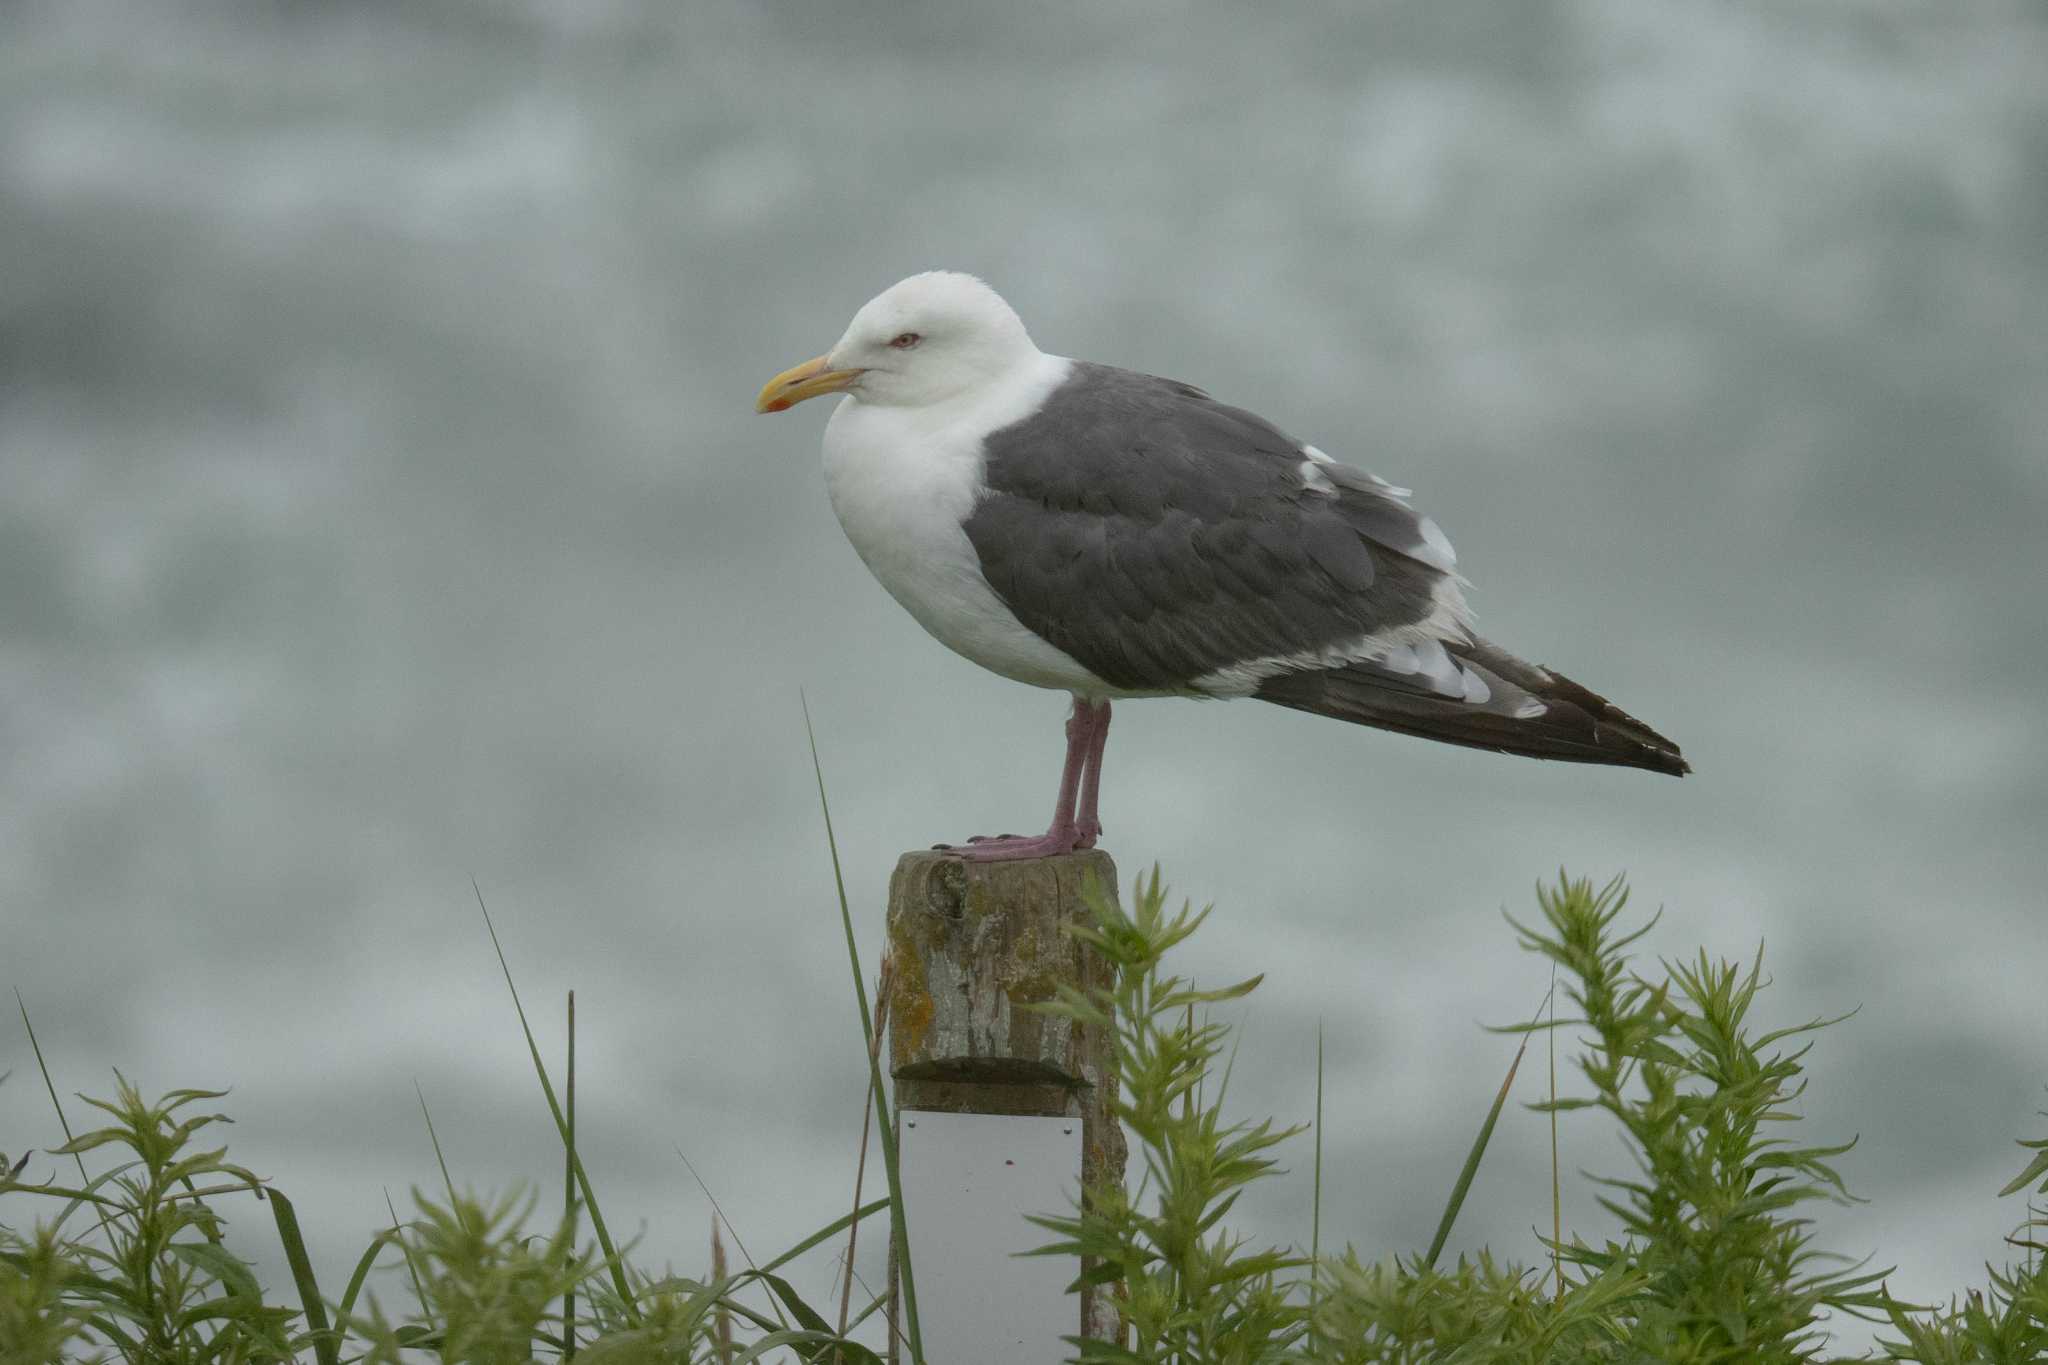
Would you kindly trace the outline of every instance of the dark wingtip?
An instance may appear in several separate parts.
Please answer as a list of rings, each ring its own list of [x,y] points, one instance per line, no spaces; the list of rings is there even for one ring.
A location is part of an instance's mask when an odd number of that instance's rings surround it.
[[[1569,685],[1582,696],[1572,698],[1570,702],[1590,711],[1587,702],[1595,703],[1601,708],[1596,714],[1595,733],[1609,757],[1593,760],[1640,768],[1682,778],[1692,773],[1692,767],[1675,744],[1641,721],[1575,684]]]
[[[1262,700],[1311,713],[1457,745],[1536,758],[1641,769],[1683,778],[1693,770],[1674,742],[1583,686],[1550,670],[1526,663],[1481,640],[1451,653],[1547,704],[1548,709],[1526,717],[1417,691],[1368,666],[1350,665],[1278,675],[1263,681],[1255,695]]]
[[[1657,743],[1645,742],[1641,734],[1656,734],[1638,722],[1633,722],[1632,727],[1640,733],[1628,735],[1618,743],[1602,743],[1600,756],[1590,758],[1586,761],[1640,769],[1679,778],[1691,775],[1694,770],[1678,749],[1660,736]],[[1610,724],[1604,728],[1611,734],[1619,728]],[[1553,756],[1539,753],[1531,756]]]

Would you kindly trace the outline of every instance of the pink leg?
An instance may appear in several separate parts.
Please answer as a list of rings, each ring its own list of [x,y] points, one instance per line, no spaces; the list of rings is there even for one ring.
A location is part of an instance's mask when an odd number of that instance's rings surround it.
[[[1075,806],[1083,775],[1092,754],[1100,756],[1095,736],[1108,717],[1106,703],[1099,711],[1077,697],[1066,727],[1067,750],[1052,822],[1045,835],[1033,837],[973,837],[963,846],[935,846],[973,861],[1017,860],[1063,854],[1088,845],[1075,821]]]
[[[1094,847],[1102,831],[1097,809],[1101,764],[1110,722],[1111,705],[1108,699],[1096,703],[1089,751],[1084,770],[1076,822],[1082,848]]]

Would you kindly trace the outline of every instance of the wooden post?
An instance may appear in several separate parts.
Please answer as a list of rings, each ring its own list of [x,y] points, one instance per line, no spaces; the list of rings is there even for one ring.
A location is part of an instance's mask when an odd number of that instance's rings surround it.
[[[899,1128],[922,1114],[1031,1116],[1079,1121],[1079,1166],[1063,1179],[1066,1193],[1124,1179],[1125,1139],[1111,1109],[1117,1090],[1112,1045],[1106,1031],[1017,1007],[1055,998],[1057,984],[1084,989],[1109,987],[1111,970],[1098,954],[1062,931],[1062,925],[1091,922],[1080,892],[1090,877],[1114,899],[1118,877],[1111,857],[1099,850],[1034,860],[974,864],[939,852],[905,853],[891,878],[887,934],[893,962],[888,1028]],[[1120,1339],[1121,1326],[1112,1289],[1090,1285],[1057,1330],[1103,1340]],[[943,1307],[933,1303],[926,1273],[914,1254],[921,1322],[930,1324]],[[898,1360],[895,1261],[891,1256],[891,1361]],[[1052,1240],[1021,1222],[1020,1246]],[[910,1238],[914,1251],[930,1244],[913,1221]],[[1026,1211],[1059,1214],[1072,1206],[1056,1205]],[[1061,1286],[1073,1279],[1071,1264],[1059,1272]],[[915,1142],[903,1159],[914,1160]]]

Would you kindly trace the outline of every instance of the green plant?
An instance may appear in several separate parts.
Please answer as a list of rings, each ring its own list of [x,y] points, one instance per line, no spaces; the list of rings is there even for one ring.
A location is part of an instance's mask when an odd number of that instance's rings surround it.
[[[2048,1360],[2048,1255],[2042,1237],[2048,1233],[2048,1218],[2029,1205],[2029,1215],[2009,1241],[2029,1253],[2025,1264],[1987,1269],[1989,1289],[1965,1293],[1961,1302],[1915,1314],[1894,1307],[1889,1319],[1900,1339],[1879,1339],[1889,1359],[1923,1362],[1927,1365],[2008,1365]],[[2001,1197],[2023,1192],[2048,1195],[2048,1138],[2021,1141],[2020,1146],[2035,1152],[2027,1167],[2000,1191]]]
[[[535,1342],[547,1338],[552,1305],[572,1292],[595,1268],[594,1256],[574,1250],[571,1222],[565,1217],[548,1239],[525,1237],[524,1224],[533,1206],[513,1195],[487,1202],[474,1196],[455,1195],[443,1206],[415,1191],[417,1216],[402,1244],[415,1289],[415,1306],[404,1326],[388,1324],[373,1297],[367,1316],[347,1324],[369,1343],[368,1361],[398,1361],[403,1347],[433,1348],[444,1360],[476,1365],[518,1365],[532,1358]]]
[[[1118,1110],[1146,1164],[1138,1190],[1090,1190],[1072,1214],[1035,1220],[1059,1237],[1043,1253],[1095,1257],[1094,1279],[1123,1282],[1129,1334],[1123,1342],[1075,1342],[1078,1361],[1181,1365],[1300,1361],[1324,1365],[1441,1362],[1801,1362],[1826,1360],[1828,1314],[1890,1322],[1905,1339],[1882,1345],[1890,1359],[1936,1362],[2048,1360],[2048,1272],[2033,1265],[1992,1273],[1990,1290],[1947,1312],[1912,1309],[1883,1290],[1882,1277],[1816,1245],[1805,1205],[1850,1198],[1832,1163],[1849,1147],[1801,1145],[1773,1135],[1794,1120],[1810,1035],[1833,1019],[1758,1032],[1750,1020],[1764,983],[1760,956],[1746,965],[1700,956],[1642,972],[1627,955],[1654,923],[1623,929],[1627,893],[1618,879],[1601,889],[1564,877],[1537,892],[1540,927],[1515,926],[1524,947],[1554,962],[1572,1015],[1508,1031],[1568,1030],[1583,1041],[1575,1062],[1589,1093],[1530,1106],[1549,1115],[1601,1112],[1618,1126],[1637,1167],[1628,1176],[1594,1177],[1623,1234],[1596,1247],[1576,1238],[1545,1239],[1556,1267],[1515,1265],[1482,1249],[1441,1270],[1430,1252],[1362,1259],[1355,1248],[1313,1261],[1288,1248],[1252,1249],[1221,1221],[1247,1185],[1277,1173],[1271,1150],[1295,1132],[1221,1117],[1228,1070],[1209,1101],[1201,1099],[1229,1036],[1225,1025],[1195,1021],[1192,1010],[1245,995],[1258,981],[1203,992],[1164,971],[1165,957],[1199,927],[1203,914],[1169,914],[1158,872],[1136,884],[1130,913],[1096,893],[1082,937],[1114,967],[1114,987],[1087,995],[1067,993],[1049,1009],[1113,1032],[1121,1091]],[[1446,1208],[1436,1241],[1444,1242],[1500,1110],[1497,1097]],[[2048,1143],[2025,1144],[2042,1152],[2006,1193],[2048,1174]]]
[[[0,1341],[8,1361],[54,1361],[64,1358],[72,1342],[86,1342],[89,1325],[85,1311],[67,1293],[87,1273],[73,1256],[55,1226],[43,1225],[28,1240],[0,1227]]]
[[[1204,1084],[1229,1032],[1223,1024],[1196,1020],[1194,1010],[1244,996],[1259,985],[1256,977],[1220,989],[1202,990],[1161,970],[1166,954],[1196,931],[1209,911],[1166,914],[1166,895],[1156,868],[1149,883],[1138,882],[1130,915],[1092,884],[1085,894],[1096,923],[1073,931],[1114,966],[1112,986],[1086,993],[1062,986],[1058,999],[1039,1008],[1111,1032],[1119,1086],[1115,1111],[1143,1162],[1143,1178],[1134,1196],[1119,1188],[1095,1188],[1073,1216],[1035,1219],[1060,1239],[1039,1253],[1091,1258],[1090,1282],[1120,1284],[1133,1346],[1071,1339],[1080,1362],[1282,1361],[1307,1329],[1304,1309],[1280,1277],[1307,1259],[1278,1249],[1252,1250],[1220,1226],[1245,1187],[1276,1169],[1271,1150],[1303,1129],[1223,1120],[1227,1078],[1206,1097]]]
[[[256,1175],[225,1160],[225,1148],[197,1149],[194,1136],[227,1116],[214,1112],[185,1113],[193,1104],[222,1098],[222,1091],[177,1090],[152,1103],[117,1072],[114,1099],[85,1099],[114,1122],[73,1139],[54,1154],[76,1156],[106,1148],[124,1148],[126,1160],[75,1188],[53,1184],[34,1188],[64,1203],[58,1215],[27,1243],[15,1237],[6,1257],[18,1277],[9,1298],[27,1303],[26,1313],[62,1343],[87,1331],[131,1360],[233,1362],[289,1359],[307,1339],[294,1331],[294,1310],[267,1303],[250,1267],[223,1244],[224,1221],[211,1201],[230,1192],[263,1192]],[[97,1215],[87,1235],[68,1232],[75,1220]],[[0,1190],[24,1188],[10,1178]]]
[[[1618,878],[1601,890],[1561,877],[1556,887],[1538,889],[1543,929],[1516,925],[1525,948],[1548,957],[1567,973],[1566,998],[1581,1014],[1556,1026],[1582,1027],[1592,1036],[1576,1061],[1593,1094],[1539,1106],[1561,1110],[1597,1108],[1618,1122],[1639,1168],[1632,1176],[1597,1181],[1611,1193],[1599,1202],[1619,1218],[1628,1238],[1596,1249],[1577,1243],[1559,1250],[1566,1261],[1592,1273],[1620,1269],[1640,1278],[1640,1289],[1628,1299],[1627,1347],[1657,1360],[1780,1362],[1812,1359],[1820,1343],[1822,1310],[1876,1317],[1889,1305],[1878,1274],[1824,1268],[1847,1259],[1814,1247],[1810,1223],[1797,1210],[1812,1200],[1849,1198],[1831,1162],[1853,1145],[1797,1146],[1765,1132],[1796,1117],[1788,1108],[1802,1094],[1801,1063],[1811,1043],[1781,1047],[1835,1021],[1817,1020],[1752,1036],[1749,1017],[1762,982],[1761,951],[1748,967],[1699,955],[1647,977],[1631,969],[1624,951],[1651,927],[1616,933],[1628,897]]]
[[[1554,963],[1567,1016],[1508,1030],[1577,1040],[1582,1093],[1531,1106],[1551,1119],[1602,1116],[1622,1135],[1635,1169],[1595,1180],[1621,1234],[1596,1246],[1572,1235],[1543,1239],[1550,1261],[1526,1266],[1477,1248],[1440,1267],[1437,1251],[1317,1255],[1252,1244],[1226,1224],[1245,1190],[1278,1174],[1277,1148],[1301,1129],[1227,1118],[1229,1026],[1210,1016],[1259,982],[1203,990],[1166,969],[1207,912],[1171,912],[1158,872],[1137,883],[1128,915],[1097,889],[1081,936],[1115,968],[1111,987],[1044,1007],[1112,1032],[1120,1090],[1118,1113],[1143,1161],[1136,1189],[1092,1189],[1073,1212],[1036,1220],[1056,1237],[1045,1253],[1092,1257],[1091,1281],[1119,1284],[1130,1330],[1122,1342],[1075,1342],[1076,1360],[1097,1365],[1476,1365],[1532,1362],[1829,1361],[1828,1314],[1856,1314],[1879,1322],[1878,1358],[1936,1365],[2008,1365],[2048,1361],[2048,1221],[2032,1212],[2011,1241],[2027,1255],[1942,1309],[1898,1302],[1878,1277],[1817,1246],[1804,1210],[1815,1201],[1848,1199],[1834,1164],[1848,1149],[1787,1140],[1813,1032],[1832,1020],[1758,1030],[1763,967],[1695,957],[1639,969],[1627,955],[1650,928],[1623,926],[1626,891],[1562,878],[1537,892],[1540,922],[1516,927],[1524,947]],[[744,1365],[760,1359],[876,1365],[875,1352],[847,1337],[881,1306],[878,1297],[837,1331],[782,1276],[791,1260],[897,1203],[893,1196],[863,1204],[765,1264],[730,1272],[716,1252],[704,1278],[646,1274],[604,1232],[595,1186],[575,1151],[573,1086],[560,1104],[520,1007],[527,1050],[561,1134],[572,1198],[552,1231],[528,1233],[535,1200],[462,1194],[442,1164],[443,1199],[414,1195],[415,1213],[372,1238],[338,1300],[322,1297],[287,1197],[207,1143],[222,1091],[176,1090],[152,1102],[117,1072],[113,1097],[86,1101],[110,1121],[52,1150],[77,1166],[76,1184],[0,1160],[0,1199],[31,1198],[53,1212],[24,1234],[0,1222],[0,1365],[99,1360],[145,1365],[301,1360],[333,1365],[429,1359],[487,1365],[574,1358],[590,1365]],[[267,1201],[297,1292],[296,1308],[272,1300],[227,1241],[231,1200]],[[1505,1084],[1492,1104],[1436,1233],[1445,1244],[1504,1102]],[[2024,1141],[2030,1160],[2002,1193],[2048,1195],[2048,1138]],[[390,1316],[370,1284],[379,1269],[399,1272]],[[114,1161],[92,1175],[85,1157]]]

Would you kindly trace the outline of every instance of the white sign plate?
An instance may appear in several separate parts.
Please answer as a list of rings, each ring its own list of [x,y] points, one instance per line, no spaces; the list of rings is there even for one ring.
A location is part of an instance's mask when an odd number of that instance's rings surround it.
[[[1065,1292],[1079,1270],[1072,1257],[1016,1257],[1054,1240],[1052,1233],[1026,1221],[1026,1214],[1071,1214],[1080,1185],[1082,1150],[1080,1119],[943,1113],[905,1110],[901,1112],[900,1168],[924,1354],[933,1365],[1046,1365],[1069,1354],[1061,1338],[1079,1331],[1079,1297]]]

